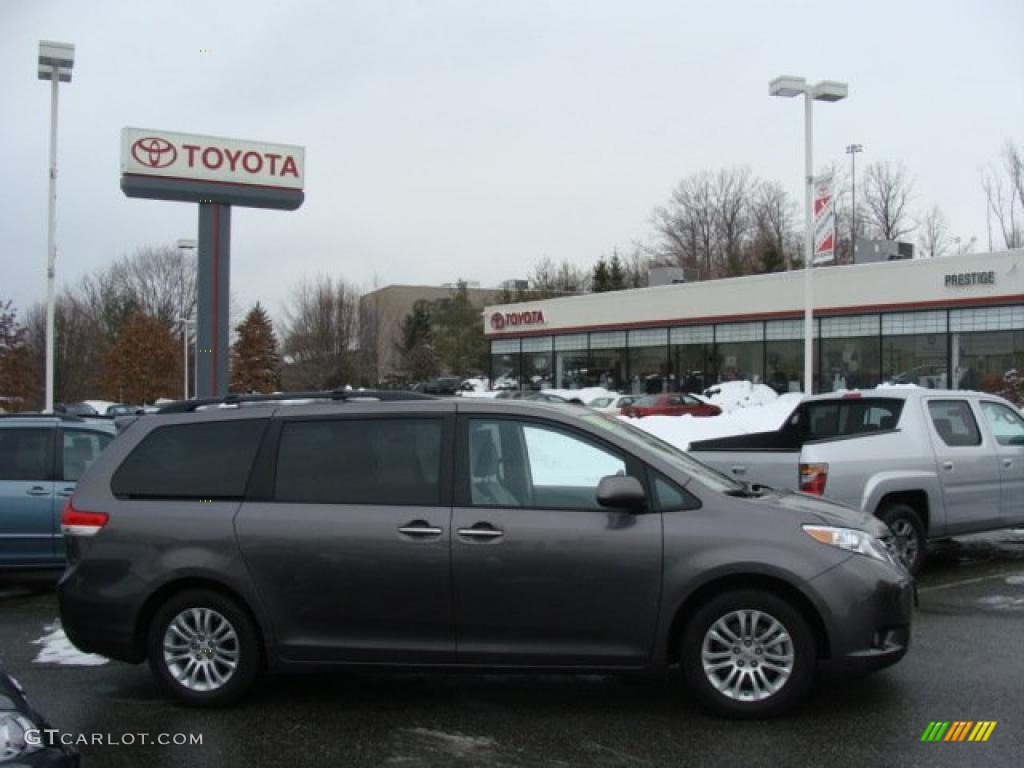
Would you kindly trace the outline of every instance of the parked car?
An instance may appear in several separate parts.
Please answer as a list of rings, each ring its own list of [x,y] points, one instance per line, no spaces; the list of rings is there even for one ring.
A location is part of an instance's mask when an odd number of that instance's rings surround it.
[[[60,529],[61,509],[74,490],[78,480],[114,437],[114,424],[108,420],[93,420],[70,416],[28,414],[0,416],[0,568],[59,567],[64,563],[64,538]]]
[[[917,572],[924,562],[926,540],[1024,525],[1024,418],[1009,401],[984,393],[913,388],[887,388],[805,398],[778,431],[692,442],[691,454],[715,468],[752,484],[792,488],[829,498],[879,517],[893,530],[898,551],[912,572]]]
[[[611,415],[619,415],[624,407],[631,405],[643,397],[639,395],[619,395],[617,396],[599,397],[592,400],[587,405],[593,409]]]
[[[890,531],[871,516],[810,496],[751,489],[626,423],[583,408],[481,399],[425,399],[412,393],[379,392],[382,403],[335,393],[316,403],[286,405],[264,397],[237,397],[232,408],[182,403],[135,420],[88,471],[64,513],[70,563],[58,586],[62,626],[78,648],[132,663],[147,659],[158,682],[177,700],[195,706],[221,705],[241,698],[263,667],[279,670],[334,664],[547,670],[663,670],[678,663],[695,697],[717,712],[738,718],[780,714],[802,700],[822,663],[838,671],[869,671],[897,662],[906,652],[910,635],[912,580],[884,543]]]
[[[461,391],[463,380],[461,377],[438,377],[425,382],[419,391],[427,394],[442,395],[453,395],[457,392]]]
[[[105,415],[113,417],[133,415],[142,412],[144,407],[140,405],[135,405],[118,403],[108,406],[106,410]]]
[[[671,416],[689,415],[697,417],[702,417],[719,415],[722,411],[718,406],[698,399],[690,394],[682,393],[647,395],[621,409],[621,415],[636,418],[656,415]]]
[[[57,733],[53,727],[29,702],[26,693],[19,682],[0,668],[0,764],[9,765],[13,768],[77,768],[79,764],[78,752],[61,744],[59,739],[51,738]]]

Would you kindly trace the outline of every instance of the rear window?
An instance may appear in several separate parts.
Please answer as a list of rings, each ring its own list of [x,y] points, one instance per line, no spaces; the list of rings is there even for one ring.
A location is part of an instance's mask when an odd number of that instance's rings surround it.
[[[279,446],[274,499],[284,502],[379,505],[436,506],[440,504],[440,483],[442,424],[440,419],[345,419],[292,421],[283,426]]]
[[[129,498],[202,499],[230,500],[243,498],[250,471],[266,424],[266,419],[246,419],[159,427],[148,434],[122,463],[113,476],[110,487],[115,496]]]
[[[898,424],[904,403],[903,399],[857,399],[825,401],[811,404],[797,410],[791,423],[800,430],[806,440],[812,440],[848,436],[880,431],[895,429]]]
[[[928,402],[928,407],[935,430],[938,435],[947,446],[954,447],[976,446],[981,444],[981,435],[968,401],[954,400],[944,401],[934,400]]]

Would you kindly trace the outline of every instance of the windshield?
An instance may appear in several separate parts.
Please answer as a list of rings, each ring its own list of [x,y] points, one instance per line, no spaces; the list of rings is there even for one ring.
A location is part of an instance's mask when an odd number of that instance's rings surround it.
[[[581,417],[589,424],[622,437],[634,444],[657,452],[659,456],[689,476],[695,479],[712,490],[724,493],[744,490],[744,485],[705,465],[674,446],[652,435],[617,418],[591,412]]]

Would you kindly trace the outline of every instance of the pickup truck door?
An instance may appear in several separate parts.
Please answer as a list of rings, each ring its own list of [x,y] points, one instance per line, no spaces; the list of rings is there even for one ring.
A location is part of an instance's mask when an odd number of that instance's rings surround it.
[[[1001,486],[1001,511],[1003,521],[1007,526],[1024,524],[1024,420],[1019,413],[1002,403],[993,401],[981,400],[980,407],[996,445],[996,449],[1000,472]]]
[[[999,464],[993,440],[979,429],[978,417],[968,398],[929,398],[923,400],[928,430],[933,444],[946,512],[946,529],[941,533],[948,535],[1000,527],[1001,486]]]

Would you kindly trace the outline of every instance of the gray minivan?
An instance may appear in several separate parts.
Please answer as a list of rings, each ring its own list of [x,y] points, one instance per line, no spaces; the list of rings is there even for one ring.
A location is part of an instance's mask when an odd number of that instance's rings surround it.
[[[232,398],[229,403],[185,402],[133,421],[83,479],[63,517],[70,562],[58,588],[63,626],[76,647],[128,662],[148,660],[162,687],[182,702],[203,707],[228,703],[243,695],[261,670],[328,664],[426,668],[657,671],[679,664],[691,691],[714,712],[740,717],[779,714],[802,699],[819,668],[865,672],[897,662],[908,650],[913,582],[885,541],[890,533],[879,520],[819,498],[746,485],[722,475],[646,433],[587,409],[531,403],[433,399],[413,394],[350,392],[282,403],[265,397]]]

